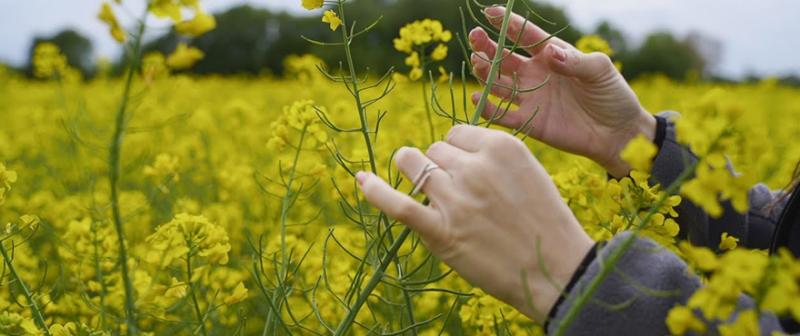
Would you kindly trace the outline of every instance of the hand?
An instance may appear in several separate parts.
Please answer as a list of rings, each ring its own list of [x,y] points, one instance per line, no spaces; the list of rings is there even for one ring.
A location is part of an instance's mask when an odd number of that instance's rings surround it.
[[[607,56],[601,53],[586,54],[560,39],[553,38],[536,48],[524,48],[531,58],[515,53],[505,58],[501,64],[500,76],[491,91],[493,95],[511,100],[513,86],[520,90],[538,86],[550,75],[549,83],[537,91],[518,94],[512,101],[519,107],[519,111],[510,111],[495,123],[508,127],[521,128],[538,107],[539,113],[532,122],[531,136],[556,148],[587,157],[602,165],[608,172],[617,177],[626,176],[631,169],[618,155],[631,138],[642,132],[652,140],[655,136],[656,121],[640,104],[635,94]],[[497,45],[482,28],[474,28],[469,37],[473,52],[471,59],[474,73],[485,82],[489,72],[490,62],[496,52]],[[547,38],[549,34],[520,16],[512,13],[507,37],[513,40],[520,36],[519,46],[530,46]],[[504,7],[490,7],[485,10],[485,15],[494,26],[500,28],[505,11]],[[490,103],[481,115],[487,119],[496,113],[496,106]],[[473,102],[477,103],[480,93],[473,96]]]
[[[367,200],[389,216],[402,222],[418,233],[431,252],[450,266],[468,281],[488,293],[512,305],[534,320],[543,321],[565,286],[593,243],[563,201],[548,174],[520,140],[504,132],[466,125],[451,128],[447,142],[434,142],[425,155],[417,149],[401,148],[395,156],[396,165],[405,176],[413,179],[430,161],[438,165],[423,185],[423,190],[431,201],[430,206],[424,206],[405,194],[395,190],[379,177],[369,173],[359,172],[356,177]],[[525,285],[531,291],[532,303],[526,299]],[[526,274],[527,284],[522,281],[522,271]],[[545,269],[540,268],[540,259]],[[552,276],[549,281],[545,274]]]

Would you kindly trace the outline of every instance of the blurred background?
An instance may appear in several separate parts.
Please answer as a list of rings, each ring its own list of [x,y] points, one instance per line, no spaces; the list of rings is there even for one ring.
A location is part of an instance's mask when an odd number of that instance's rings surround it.
[[[535,22],[550,32],[569,26],[559,37],[572,43],[584,34],[597,34],[608,40],[615,51],[614,59],[623,63],[623,74],[629,79],[659,72],[675,80],[754,81],[766,77],[776,78],[788,85],[800,85],[800,58],[796,55],[800,42],[800,0],[766,0],[751,2],[723,0],[548,0],[531,2],[540,14],[556,23]],[[187,72],[201,74],[269,74],[279,76],[283,73],[283,60],[287,55],[315,53],[333,67],[339,62],[338,52],[329,48],[318,48],[300,39],[300,35],[322,40],[333,37],[326,25],[321,24],[319,12],[307,12],[300,5],[301,0],[202,0],[204,8],[216,15],[217,29],[194,40],[177,36],[168,22],[152,19],[146,49],[170,53],[179,42],[186,42],[202,50],[206,57]],[[117,70],[122,59],[122,47],[109,36],[106,26],[96,18],[101,2],[93,0],[0,0],[0,62],[21,72],[30,73],[30,58],[34,44],[43,41],[55,42],[67,56],[70,63],[90,79],[96,72],[98,63],[110,63]],[[391,42],[402,25],[416,19],[433,18],[441,20],[447,28],[455,32],[462,29],[458,7],[464,5],[464,0],[352,0],[348,16],[364,20],[377,18],[381,13],[385,15],[381,23],[369,37],[354,46],[359,63],[367,65],[377,73],[391,66],[402,64],[403,56],[394,50]],[[124,10],[117,14],[123,24],[128,26],[142,13],[145,0],[122,0]],[[446,68],[458,72],[462,60],[458,44],[453,40]]]

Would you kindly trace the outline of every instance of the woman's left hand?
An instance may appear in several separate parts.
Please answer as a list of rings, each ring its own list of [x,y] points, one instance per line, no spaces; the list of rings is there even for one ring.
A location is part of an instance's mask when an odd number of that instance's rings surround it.
[[[432,170],[422,189],[431,201],[430,206],[424,206],[407,195],[396,190],[374,174],[359,172],[356,177],[367,200],[390,216],[402,222],[419,234],[431,252],[450,266],[473,285],[510,304],[532,319],[542,322],[574,272],[593,244],[561,197],[546,171],[520,140],[504,132],[472,126],[456,126],[449,132],[447,141],[434,143],[425,154],[415,148],[401,148],[394,159],[404,175],[412,179],[432,161],[441,168]],[[532,297],[526,300],[526,285]],[[523,273],[528,283],[523,283]]]

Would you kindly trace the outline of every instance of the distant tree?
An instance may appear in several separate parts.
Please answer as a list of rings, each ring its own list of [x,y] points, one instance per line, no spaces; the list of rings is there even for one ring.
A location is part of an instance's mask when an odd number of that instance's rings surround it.
[[[197,73],[220,73],[224,74],[243,73],[259,74],[264,68],[278,75],[283,73],[283,59],[291,54],[315,53],[331,66],[337,67],[342,58],[340,48],[316,46],[301,39],[301,35],[312,39],[329,42],[338,41],[340,32],[333,33],[315,16],[292,16],[286,13],[274,13],[267,10],[246,6],[239,6],[215,15],[218,27],[202,37],[186,41],[205,52],[205,58],[189,71]],[[377,74],[393,66],[404,70],[403,56],[394,50],[392,41],[398,34],[399,28],[412,21],[427,18],[439,19],[447,29],[460,34],[462,25],[459,7],[470,5],[480,18],[480,9],[470,0],[354,0],[347,7],[348,19],[356,18],[356,30],[362,29],[377,19],[382,19],[370,34],[364,35],[352,47],[358,64]],[[551,25],[533,16],[530,20],[551,32],[566,27],[559,37],[573,43],[581,36],[580,32],[569,24],[569,19],[564,11],[551,5],[538,4],[531,4],[538,14],[555,23]],[[146,44],[145,50],[158,50],[168,55],[182,38],[173,32],[169,32]],[[444,64],[448,70],[457,72],[464,58],[458,43],[454,40],[449,45],[450,55]],[[467,16],[467,30],[471,29],[476,24]],[[517,10],[523,13],[525,6],[518,5]],[[382,17],[379,13],[392,13]]]
[[[687,44],[691,46],[696,51],[699,58],[698,62],[703,64],[701,66],[702,70],[701,74],[707,77],[718,71],[722,60],[723,51],[724,51],[722,42],[709,36],[699,32],[693,31],[688,34],[685,40]]]
[[[660,73],[677,80],[684,80],[691,71],[701,75],[705,73],[705,62],[702,56],[698,51],[689,41],[676,39],[670,32],[657,32],[648,35],[643,44],[635,51],[626,56],[623,60],[623,73],[627,79],[632,79],[644,74]]]
[[[594,33],[609,42],[609,44],[614,51],[616,55],[620,55],[624,54],[628,52],[628,43],[625,34],[611,23],[607,21],[603,21],[596,27]]]
[[[71,29],[67,29],[48,37],[44,37],[38,36],[34,38],[30,46],[28,54],[28,60],[26,68],[26,74],[32,75],[32,59],[36,45],[43,42],[49,42],[57,45],[66,57],[69,64],[74,67],[80,70],[84,77],[91,77],[94,73],[93,44],[89,39],[77,31]]]

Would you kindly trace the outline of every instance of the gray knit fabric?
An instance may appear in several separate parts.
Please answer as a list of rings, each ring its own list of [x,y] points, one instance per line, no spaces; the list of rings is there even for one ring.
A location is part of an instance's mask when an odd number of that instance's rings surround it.
[[[665,320],[669,310],[677,304],[685,304],[693,292],[699,288],[700,282],[698,278],[689,272],[685,263],[672,253],[648,239],[633,237],[629,231],[615,237],[598,253],[598,257],[592,262],[566,299],[559,307],[555,316],[549,325],[548,334],[554,334],[567,313],[575,303],[576,298],[581,294],[598,274],[610,255],[622,245],[626,239],[635,239],[630,249],[626,251],[586,305],[582,309],[566,331],[566,335],[670,335]],[[760,319],[762,335],[770,335],[772,331],[780,331],[780,324],[777,318],[770,314],[763,314]],[[753,301],[749,298],[742,296],[739,303],[739,309],[745,309],[753,306]]]

